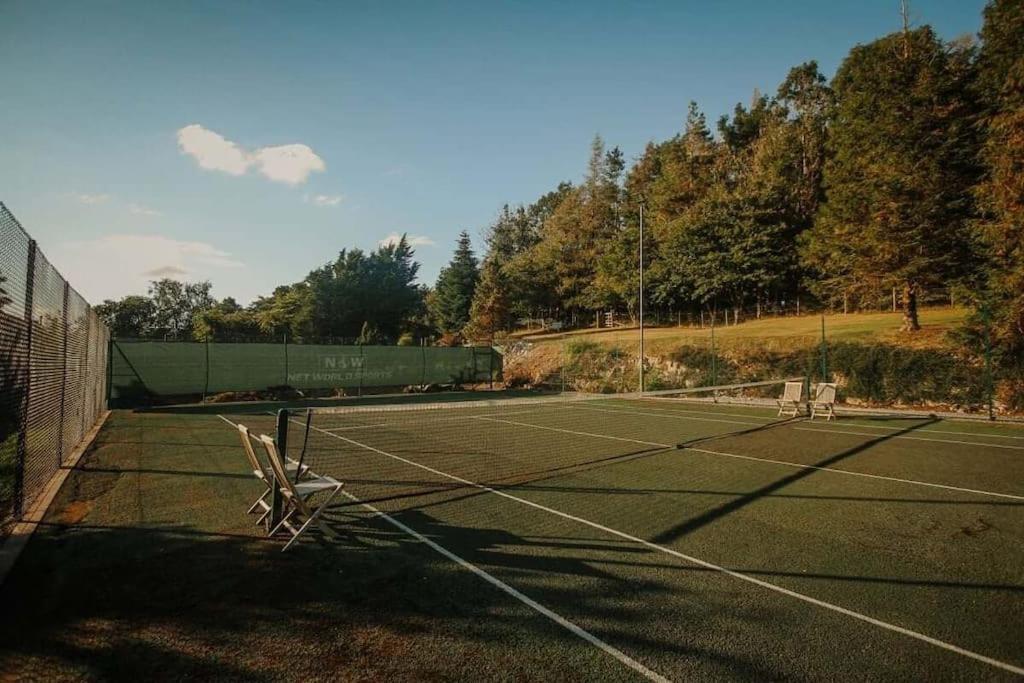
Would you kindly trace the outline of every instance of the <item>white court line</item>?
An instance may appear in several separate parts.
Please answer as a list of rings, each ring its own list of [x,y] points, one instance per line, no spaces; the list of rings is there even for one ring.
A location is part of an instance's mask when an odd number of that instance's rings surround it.
[[[681,414],[681,413],[703,415],[714,415],[730,417],[740,417],[750,419],[760,419],[770,421],[774,419],[772,416],[765,416],[757,415],[705,410],[693,410],[670,408],[657,408],[650,406],[644,406],[644,410]],[[632,411],[633,406],[625,405],[617,405],[616,407],[624,409],[622,412]],[[661,398],[649,400],[664,401],[668,400],[679,401],[684,401],[687,399],[669,399]],[[776,409],[766,405],[764,406],[753,406],[764,410],[774,410]],[[636,399],[642,401],[647,399]]]
[[[900,478],[804,464],[753,456],[744,455],[686,446],[684,450],[763,463],[767,463],[802,469],[810,469],[834,473],[929,487],[955,491],[1024,501],[1024,496],[981,490],[971,489],[935,483]],[[474,419],[487,420],[581,436],[632,442],[641,444],[666,448],[676,448],[672,445],[629,439],[594,433],[578,431],[486,417],[478,416]]]
[[[331,432],[344,431],[373,428],[387,427],[386,423],[379,423],[377,424],[372,424],[348,426],[344,427],[324,428],[323,431]]]
[[[832,433],[890,439],[901,439],[952,444],[980,446],[984,447],[1017,450],[1024,450],[1024,446],[1007,444],[978,442],[959,440],[930,438],[905,434],[887,436],[870,433],[859,432],[830,428],[794,427],[794,430],[824,433]]]
[[[1024,446],[925,437],[899,434],[888,437],[892,439],[905,439],[936,442],[960,445],[973,445],[985,447],[1019,450],[1024,450]],[[668,409],[646,408],[642,412],[623,405],[621,409],[595,408],[584,405],[578,405],[574,407],[592,410],[625,414],[646,415],[653,417],[672,417],[672,413],[688,412],[702,414],[706,414],[700,411],[680,411]],[[818,428],[802,427],[793,427],[802,431],[813,431],[825,433],[831,432],[845,434],[875,437],[880,436],[876,434],[846,431],[833,427]],[[964,434],[984,438],[996,437],[1018,439],[1023,437],[1000,435],[990,435],[940,430],[930,430],[924,429],[915,433],[944,434]],[[678,419],[689,420],[697,420],[728,423],[740,425],[769,425],[771,421],[760,423],[744,422],[732,420],[721,420],[706,418],[695,418],[679,414]],[[859,428],[871,428],[898,431],[906,428],[875,426],[855,425]],[[668,414],[662,415],[645,411],[655,410]]]
[[[1024,675],[1024,668],[1016,666],[906,628],[874,618],[862,613],[800,593],[652,542],[612,528],[508,493],[458,476],[447,473],[340,435],[327,433],[331,436],[384,456],[519,503],[588,526],[697,565],[793,598],[935,646],[946,650],[1016,674]]]
[[[610,655],[625,665],[651,680],[661,683],[668,683],[668,679],[647,667],[555,612],[536,601],[484,570],[452,552],[384,512],[346,491],[342,491],[342,495],[379,516],[392,525],[426,545],[436,552],[478,576],[564,628],[580,638]],[[365,445],[339,436],[318,427],[312,428],[368,449]],[[236,424],[222,415],[217,416],[236,428]],[[295,420],[291,421],[302,424]]]
[[[1024,440],[1024,436],[1009,435],[1001,434],[987,434],[975,432],[971,432],[924,428],[916,431],[919,434],[925,433],[930,434],[946,434],[972,436],[980,438],[998,438],[1020,440]],[[894,431],[900,431],[906,429],[906,427],[895,427],[879,425],[858,424],[850,425],[859,428],[863,428]]]
[[[607,413],[631,415],[638,415],[673,419],[674,415],[635,410],[622,410],[603,408],[598,408],[585,405],[577,405],[572,407],[579,409],[603,412]],[[752,426],[766,426],[772,424],[771,422],[744,422],[733,420],[727,420],[712,418],[691,417],[683,415],[678,418],[693,421],[701,421]],[[677,411],[668,411],[671,412],[679,412]]]
[[[607,643],[487,572],[450,551],[389,515],[362,501],[351,494],[343,491],[345,496],[382,517],[388,522],[447,558],[473,573],[561,626],[575,635],[607,653],[628,667],[636,671],[650,680],[668,683],[668,679],[646,667],[616,648]]]

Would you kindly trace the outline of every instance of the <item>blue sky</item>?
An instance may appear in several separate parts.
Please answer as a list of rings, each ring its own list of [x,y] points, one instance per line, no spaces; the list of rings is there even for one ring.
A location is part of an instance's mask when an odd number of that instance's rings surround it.
[[[757,89],[772,94],[791,66],[815,58],[830,77],[850,47],[899,28],[898,0],[744,2],[351,2],[77,2],[0,0],[0,196],[71,283],[91,301],[145,291],[148,278],[212,279],[216,296],[234,296],[243,303],[300,278],[347,246],[371,249],[394,233],[415,235],[422,280],[432,283],[462,229],[469,230],[479,251],[483,230],[503,204],[531,201],[563,180],[579,180],[595,132],[634,160],[648,141],[668,138],[681,128],[688,100],[696,100],[712,122]],[[979,30],[983,0],[914,0],[914,24],[930,24],[946,39]]]

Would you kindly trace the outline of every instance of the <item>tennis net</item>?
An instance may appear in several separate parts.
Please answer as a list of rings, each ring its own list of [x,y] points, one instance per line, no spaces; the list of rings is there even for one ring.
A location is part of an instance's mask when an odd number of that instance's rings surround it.
[[[562,394],[482,400],[428,402],[286,410],[279,414],[277,439],[282,450],[317,473],[346,481],[347,490],[363,500],[392,500],[471,485],[506,486],[538,481],[574,472],[613,465],[711,439],[777,425],[774,404],[786,380],[773,380],[724,386],[627,394]]]

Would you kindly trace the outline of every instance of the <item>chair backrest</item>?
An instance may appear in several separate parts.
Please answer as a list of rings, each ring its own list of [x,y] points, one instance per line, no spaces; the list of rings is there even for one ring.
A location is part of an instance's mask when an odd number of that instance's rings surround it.
[[[270,474],[267,470],[266,466],[261,462],[253,449],[249,430],[246,426],[239,424],[237,426],[244,450],[250,462],[254,472],[260,472],[265,478],[269,478]]]
[[[784,388],[784,392],[781,400],[785,402],[800,402],[803,395],[804,382],[786,382]]]
[[[294,497],[298,498],[293,483],[289,478],[286,472],[285,467],[278,453],[276,444],[271,436],[261,435],[260,439],[264,446],[278,487],[283,487],[288,489]]]
[[[815,391],[815,402],[819,403],[828,404],[835,403],[836,397],[836,393],[837,383],[817,383]]]

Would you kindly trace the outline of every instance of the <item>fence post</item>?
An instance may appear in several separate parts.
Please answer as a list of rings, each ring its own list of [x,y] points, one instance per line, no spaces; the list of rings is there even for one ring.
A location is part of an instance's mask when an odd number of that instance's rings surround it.
[[[284,334],[284,381],[283,386],[290,386],[289,371],[288,341],[288,336],[286,331]]]
[[[89,364],[90,349],[93,342],[91,338],[90,330],[91,326],[90,322],[93,312],[91,306],[87,306],[85,318],[85,361],[83,371],[83,392],[81,416],[81,433],[84,439],[87,426],[86,420],[87,408],[89,404],[88,398],[89,380],[91,376],[91,368]]]
[[[106,397],[106,406],[109,410],[112,394],[113,380],[113,364],[115,340],[112,334],[107,340],[106,349],[107,356],[106,359],[107,378]]]
[[[714,319],[712,316],[712,322],[710,330],[710,344],[711,366],[711,386],[717,385],[717,366],[715,352],[715,330]]]
[[[29,240],[26,269],[26,286],[24,319],[26,326],[26,356],[23,370],[24,376],[24,393],[19,411],[19,432],[15,467],[13,505],[15,517],[20,519],[23,513],[24,495],[24,471],[25,467],[28,413],[30,405],[32,352],[33,346],[33,319],[34,279],[37,245],[34,240]]]
[[[58,430],[56,449],[56,462],[58,469],[61,465],[63,458],[63,445],[65,410],[65,397],[67,385],[67,351],[68,329],[68,311],[69,285],[65,280],[63,290],[62,315],[62,349],[61,354],[62,364],[61,389]]]
[[[360,351],[359,378],[357,393],[358,398],[362,396],[364,368],[365,362],[364,346],[361,344],[359,345]]]
[[[420,386],[421,388],[425,387],[426,383],[425,381],[426,377],[426,351],[425,353],[426,346],[422,342],[424,340],[421,340],[421,378]]]
[[[982,306],[982,317],[984,328],[984,346],[985,388],[988,414],[988,418],[991,422],[995,420],[994,405],[994,384],[992,370],[991,335],[990,320],[990,312],[987,300]]]
[[[208,391],[209,381],[209,371],[210,367],[209,356],[209,334],[207,334],[204,339],[205,361],[204,387],[203,392],[202,403],[205,403]]]

